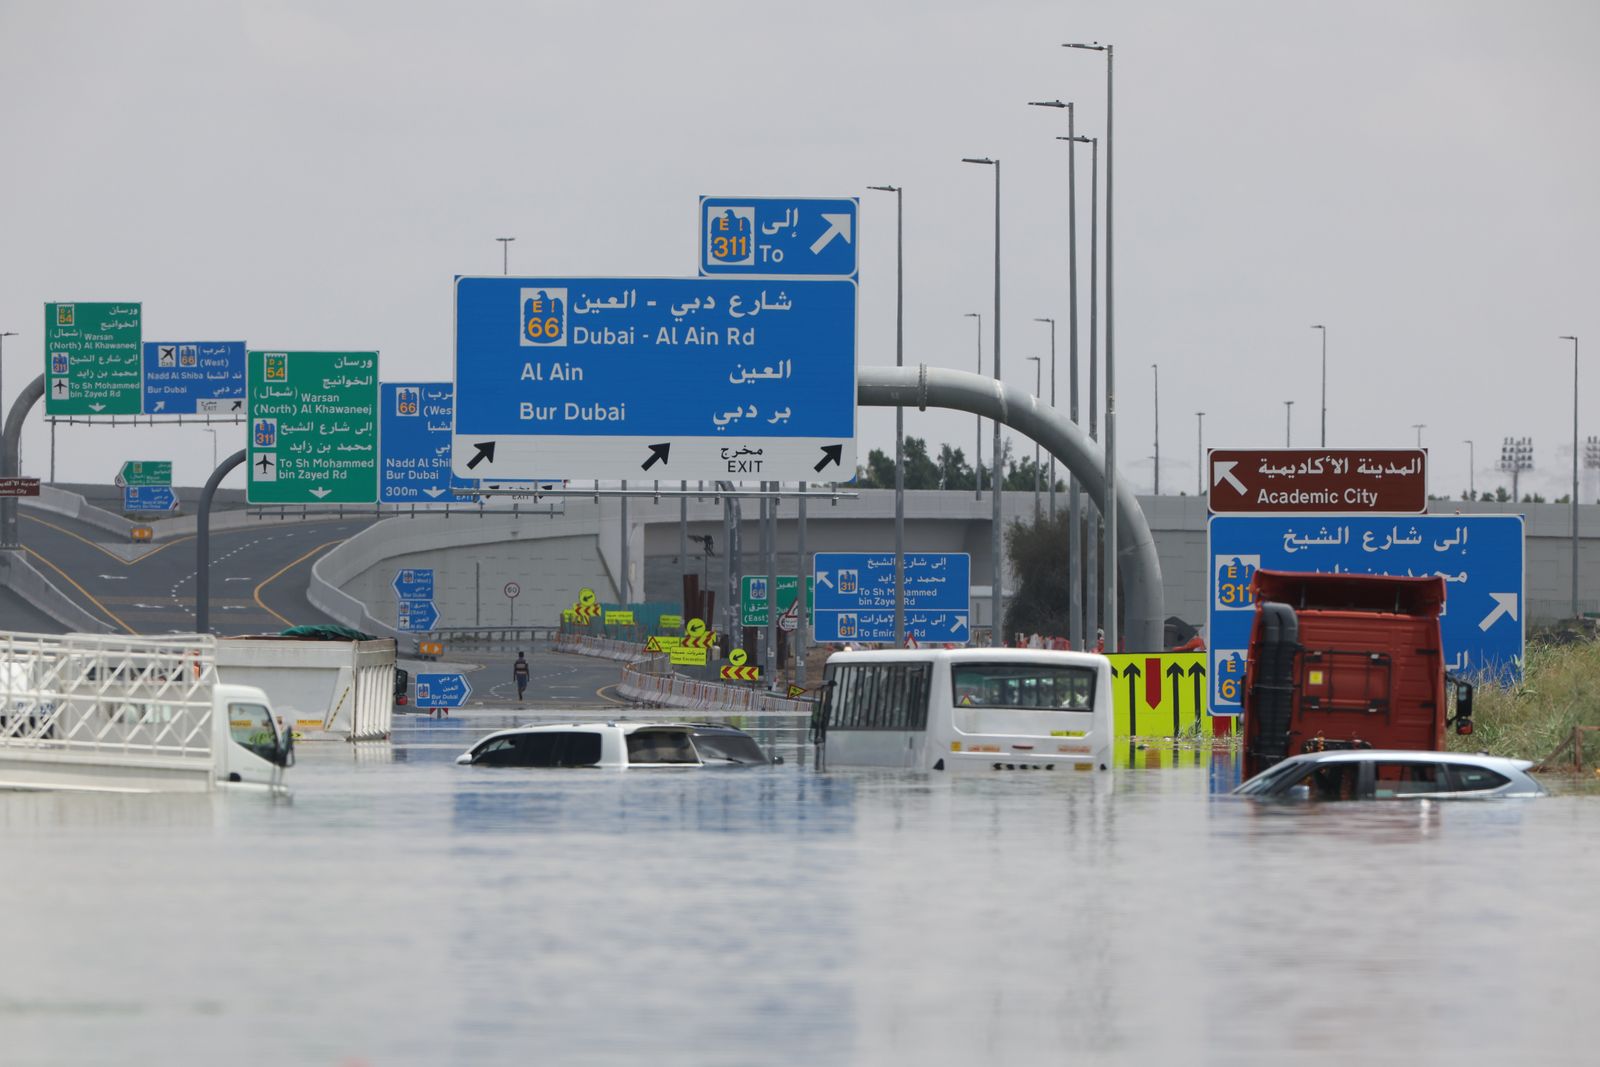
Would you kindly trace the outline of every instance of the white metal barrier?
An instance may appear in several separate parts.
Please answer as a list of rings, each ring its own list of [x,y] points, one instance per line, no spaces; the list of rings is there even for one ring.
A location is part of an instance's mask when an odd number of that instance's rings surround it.
[[[200,635],[165,638],[88,635],[45,635],[0,633],[0,754],[41,753],[173,768],[191,766],[211,771],[213,687],[217,681],[214,638]]]

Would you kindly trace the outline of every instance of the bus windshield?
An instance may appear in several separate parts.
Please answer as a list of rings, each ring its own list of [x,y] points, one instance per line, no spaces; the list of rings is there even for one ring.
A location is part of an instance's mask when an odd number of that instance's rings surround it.
[[[1091,667],[1047,664],[998,662],[986,663],[961,662],[951,666],[955,702],[958,706],[1063,710],[1088,712],[1093,709],[1095,672]]]

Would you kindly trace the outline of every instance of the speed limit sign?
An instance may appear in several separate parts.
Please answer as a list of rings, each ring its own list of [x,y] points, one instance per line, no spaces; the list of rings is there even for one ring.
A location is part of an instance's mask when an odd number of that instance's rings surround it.
[[[520,595],[520,588],[519,584],[513,581],[506,584],[504,588],[504,594],[507,598],[514,599]]]

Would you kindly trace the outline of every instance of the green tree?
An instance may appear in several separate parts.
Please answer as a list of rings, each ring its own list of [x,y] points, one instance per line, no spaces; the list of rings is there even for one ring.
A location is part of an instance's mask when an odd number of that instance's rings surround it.
[[[1060,636],[1069,633],[1069,565],[1067,512],[1062,508],[1053,521],[1046,512],[1035,521],[1014,520],[1005,532],[1007,557],[1017,581],[1017,588],[1006,609],[1003,628],[1005,642],[1012,645],[1018,632]]]
[[[922,438],[906,437],[902,451],[905,464],[904,488],[923,490],[939,488],[939,469],[929,456],[926,441]]]
[[[948,443],[941,447],[937,464],[939,475],[939,488],[949,490],[972,490],[975,485],[975,475],[960,448],[952,448]]]

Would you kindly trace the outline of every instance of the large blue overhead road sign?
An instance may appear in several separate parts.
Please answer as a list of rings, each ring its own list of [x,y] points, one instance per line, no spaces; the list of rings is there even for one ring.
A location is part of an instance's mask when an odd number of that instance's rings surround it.
[[[496,276],[456,280],[456,396],[451,468],[459,477],[533,479],[552,475],[595,479],[819,480],[853,473],[855,456],[856,283],[849,279],[790,279],[509,278]]]
[[[893,553],[819,553],[814,557],[814,638],[821,642],[894,643],[895,569]],[[905,621],[907,634],[920,642],[963,643],[969,641],[970,557],[967,553],[907,553],[905,557]]]
[[[434,590],[434,570],[430,568],[408,568],[398,570],[391,584],[397,596],[397,629],[408,632],[429,632],[436,628],[438,621],[436,606],[433,602]]]
[[[400,600],[432,600],[434,595],[434,569],[411,568],[398,570],[391,584]]]
[[[246,380],[246,342],[145,342],[142,347],[143,367],[143,414],[209,414],[245,416]]]
[[[699,270],[702,275],[746,274],[821,277],[853,277],[857,274],[858,200],[854,198],[771,198],[707,196],[700,200],[700,243]]]
[[[454,388],[452,382],[380,383],[380,428],[379,503],[464,502],[472,499],[477,480],[453,477],[450,467]]]
[[[1524,533],[1521,515],[1445,515],[1391,516],[1319,515],[1315,516],[1216,516],[1209,521],[1207,641],[1212,654],[1213,714],[1234,714],[1240,706],[1245,656],[1254,614],[1249,588],[1255,570],[1444,577],[1446,584],[1446,603],[1441,625],[1446,670],[1474,676],[1520,678],[1524,647]]]
[[[415,706],[430,708],[458,708],[463,706],[471,694],[471,688],[465,676],[458,673],[418,673],[415,679]]]

